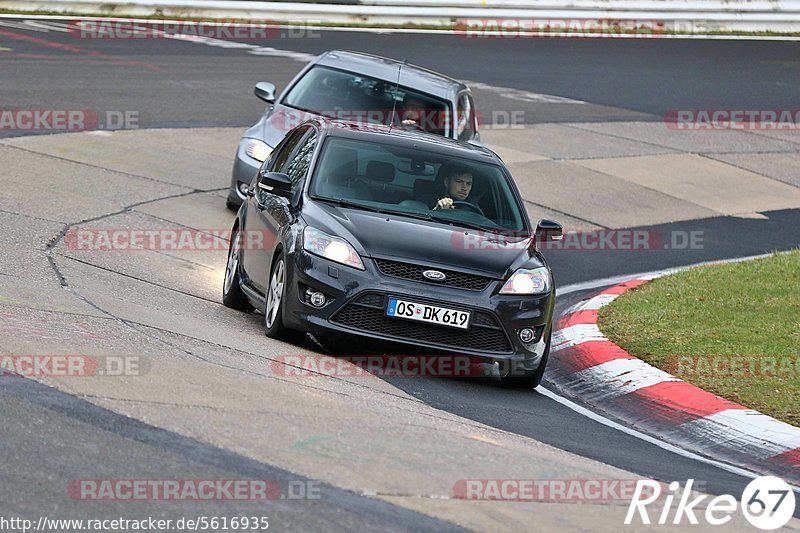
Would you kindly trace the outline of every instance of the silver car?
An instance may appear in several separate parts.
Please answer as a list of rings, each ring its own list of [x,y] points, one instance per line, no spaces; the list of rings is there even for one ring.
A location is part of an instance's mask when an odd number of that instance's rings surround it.
[[[255,95],[269,104],[259,121],[244,134],[239,143],[234,164],[227,206],[236,211],[246,198],[246,192],[258,170],[287,132],[306,120],[319,116],[323,116],[350,121],[395,125],[402,128],[422,130],[460,140],[479,141],[477,116],[473,99],[468,87],[461,82],[429,70],[388,58],[350,51],[328,51],[309,63],[290,83],[277,99],[275,84],[260,81],[255,87]]]

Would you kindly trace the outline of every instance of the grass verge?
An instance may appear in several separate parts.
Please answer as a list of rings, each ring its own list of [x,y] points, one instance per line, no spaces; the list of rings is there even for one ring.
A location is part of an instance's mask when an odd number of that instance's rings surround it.
[[[622,295],[599,312],[599,325],[607,337],[633,355],[699,387],[794,425],[800,426],[800,250],[761,259],[725,265],[702,267],[657,279]]]

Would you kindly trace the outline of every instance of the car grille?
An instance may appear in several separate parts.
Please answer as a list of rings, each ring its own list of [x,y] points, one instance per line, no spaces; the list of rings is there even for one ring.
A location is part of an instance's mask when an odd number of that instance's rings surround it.
[[[487,312],[472,310],[470,326],[468,330],[461,330],[397,318],[392,318],[385,315],[385,294],[372,292],[362,295],[347,304],[331,318],[332,322],[358,330],[372,332],[395,338],[420,341],[452,348],[466,349],[484,352],[507,353],[512,351],[511,345],[504,331],[494,316]]]
[[[384,275],[442,286],[446,286],[476,291],[483,291],[493,279],[490,278],[461,272],[422,266],[416,264],[380,259],[375,259],[379,269]],[[437,270],[445,274],[446,278],[442,281],[432,281],[425,278],[421,273],[428,269]]]

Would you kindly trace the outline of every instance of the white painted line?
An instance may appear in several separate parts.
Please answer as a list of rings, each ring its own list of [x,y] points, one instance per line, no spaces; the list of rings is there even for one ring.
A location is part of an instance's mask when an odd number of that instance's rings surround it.
[[[199,36],[194,35],[162,33],[165,38],[180,40],[222,48],[239,49],[247,50],[249,54],[279,57],[299,61],[306,63],[314,59],[319,56],[310,54],[251,44]]]
[[[33,27],[23,22],[16,22],[0,21],[0,26],[5,27],[28,31],[34,31],[41,32],[45,33],[49,31],[48,29]]]
[[[497,94],[502,97],[517,101],[540,103],[550,103],[567,104],[584,105],[588,102],[558,96],[536,93],[518,89],[494,86],[485,83],[463,80],[471,88],[485,90]]]
[[[800,447],[800,428],[791,425],[754,410],[730,409],[682,424],[679,429],[688,429],[691,433],[701,435],[718,446],[738,448],[746,445],[748,453],[762,459],[769,458]]]
[[[608,340],[602,333],[596,324],[577,324],[553,332],[553,336],[551,344],[551,351],[555,352],[590,341],[604,341]]]
[[[43,22],[32,20],[25,20],[25,24],[36,28],[40,28],[46,31],[56,31],[68,33],[70,24],[65,23],[47,22]]]
[[[613,421],[579,405],[542,386],[538,386],[535,391],[566,407],[575,412],[596,422],[656,446],[677,455],[719,468],[725,471],[751,479],[762,475],[737,466],[705,457],[678,447]],[[796,492],[800,494],[800,487],[792,487]]]
[[[602,389],[603,399],[611,399],[628,394],[649,386],[661,383],[683,381],[668,373],[650,365],[639,359],[617,359],[587,368],[572,374],[575,379],[595,383]]]
[[[598,310],[602,307],[609,304],[616,299],[620,295],[614,294],[600,294],[590,299],[580,306],[580,310]]]

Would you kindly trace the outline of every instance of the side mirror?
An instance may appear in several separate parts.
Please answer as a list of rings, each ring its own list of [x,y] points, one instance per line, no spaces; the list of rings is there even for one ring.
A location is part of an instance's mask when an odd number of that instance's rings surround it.
[[[260,82],[255,85],[254,94],[260,99],[272,105],[275,101],[275,94],[276,88],[274,84],[267,82]]]
[[[545,219],[541,219],[538,223],[535,233],[535,243],[544,243],[550,241],[560,241],[563,237],[563,227],[557,222]]]
[[[258,183],[258,188],[263,191],[277,196],[289,199],[292,195],[291,188],[291,180],[287,174],[276,172],[267,172],[262,174]]]

